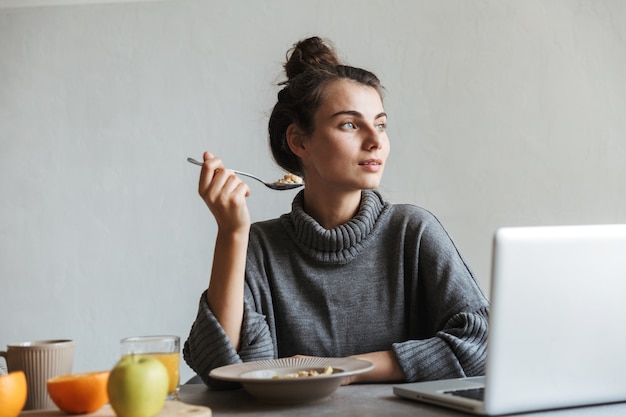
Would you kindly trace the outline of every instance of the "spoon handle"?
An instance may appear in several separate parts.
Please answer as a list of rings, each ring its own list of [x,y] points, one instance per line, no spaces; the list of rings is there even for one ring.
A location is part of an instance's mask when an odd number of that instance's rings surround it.
[[[196,165],[201,166],[203,165],[203,163],[194,159],[195,158],[188,157],[187,160],[189,162]]]
[[[232,169],[230,170],[236,174],[248,177],[254,179],[263,183],[266,183],[263,181],[259,178],[251,174],[244,172]],[[190,157],[186,159],[189,162],[196,165],[201,166],[203,165],[203,163],[194,159]]]

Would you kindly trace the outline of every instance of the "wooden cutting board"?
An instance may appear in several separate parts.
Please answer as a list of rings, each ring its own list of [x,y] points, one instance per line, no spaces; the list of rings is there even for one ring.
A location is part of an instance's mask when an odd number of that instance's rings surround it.
[[[211,409],[207,407],[187,404],[180,401],[166,401],[164,407],[156,417],[211,417],[212,413]],[[35,410],[31,411],[21,412],[20,417],[67,417],[71,415],[59,410]],[[80,415],[80,417],[117,417],[111,406],[107,404],[99,410],[93,413]]]

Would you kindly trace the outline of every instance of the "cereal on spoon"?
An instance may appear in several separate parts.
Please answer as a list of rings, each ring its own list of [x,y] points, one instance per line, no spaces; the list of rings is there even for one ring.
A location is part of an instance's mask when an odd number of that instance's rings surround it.
[[[276,184],[302,184],[304,180],[300,177],[292,173],[288,172],[282,177],[274,182]]]

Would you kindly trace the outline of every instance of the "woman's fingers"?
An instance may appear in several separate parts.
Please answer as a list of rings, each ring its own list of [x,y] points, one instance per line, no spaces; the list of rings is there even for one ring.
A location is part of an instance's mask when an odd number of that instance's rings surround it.
[[[224,166],[220,158],[216,158],[209,152],[205,152],[203,155],[203,159],[204,161],[201,170],[198,189],[200,195],[204,197],[212,182],[216,172]]]
[[[202,155],[204,160],[199,180],[198,191],[200,195],[205,202],[215,218],[219,226],[228,229],[236,230],[247,226],[250,221],[247,207],[246,198],[250,193],[248,186],[233,172],[225,168],[221,160],[209,152],[206,152]]]

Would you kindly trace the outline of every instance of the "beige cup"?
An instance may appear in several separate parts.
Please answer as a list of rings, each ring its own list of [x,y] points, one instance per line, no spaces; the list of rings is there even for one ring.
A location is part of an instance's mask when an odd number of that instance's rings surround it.
[[[56,408],[48,394],[46,384],[47,379],[55,376],[72,373],[74,350],[74,342],[70,340],[43,340],[9,344],[6,351],[0,351],[0,356],[4,357],[9,372],[20,370],[24,371],[27,381],[28,397],[24,410]]]

